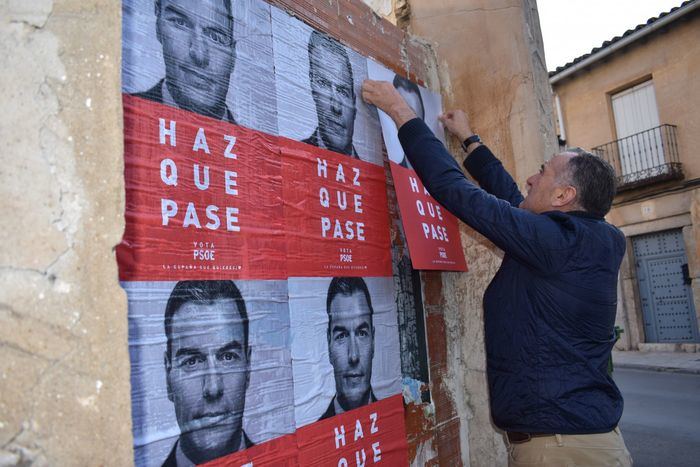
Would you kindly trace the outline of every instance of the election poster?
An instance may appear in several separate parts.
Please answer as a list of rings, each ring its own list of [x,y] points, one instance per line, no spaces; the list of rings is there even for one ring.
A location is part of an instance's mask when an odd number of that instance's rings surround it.
[[[381,130],[377,110],[362,103],[359,88],[368,75],[366,58],[329,35],[260,0],[123,0],[123,37],[122,88],[124,120],[125,232],[116,251],[121,284],[127,294],[134,459],[137,466],[246,465],[406,465],[408,452],[404,424],[399,326],[392,256]]]
[[[457,219],[437,202],[424,187],[405,154],[398,139],[398,130],[392,119],[385,112],[378,111],[385,143],[390,162],[390,167],[413,268],[431,270],[466,271],[467,267],[463,253]],[[391,82],[419,118],[423,119],[439,140],[445,142],[444,131],[438,119],[441,112],[441,100],[440,95],[416,84],[372,60],[368,58],[368,74],[371,79]]]
[[[311,27],[282,11],[272,8],[275,75],[278,94],[279,145],[282,154],[285,216],[296,228],[288,234],[289,275],[302,277],[329,274],[362,276],[391,275],[391,260],[387,201],[380,126],[376,109],[365,104],[361,97],[361,84],[367,77],[366,59],[334,38]]]

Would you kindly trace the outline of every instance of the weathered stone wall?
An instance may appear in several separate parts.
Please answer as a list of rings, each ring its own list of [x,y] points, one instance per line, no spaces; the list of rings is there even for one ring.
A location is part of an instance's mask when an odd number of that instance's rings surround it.
[[[0,118],[0,143],[3,148],[3,162],[0,171],[2,234],[0,259],[0,464],[81,465],[129,464],[132,460],[126,301],[118,282],[113,247],[120,241],[123,228],[123,172],[120,83],[120,2],[101,0],[0,0],[0,48],[2,107]]]

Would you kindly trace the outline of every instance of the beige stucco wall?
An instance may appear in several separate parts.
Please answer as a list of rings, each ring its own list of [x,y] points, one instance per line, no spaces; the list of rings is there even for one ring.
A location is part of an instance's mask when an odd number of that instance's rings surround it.
[[[667,29],[620,51],[570,78],[566,78],[553,85],[554,91],[560,97],[568,145],[590,148],[616,139],[614,122],[610,102],[610,94],[652,77],[661,123],[678,125],[677,134],[681,161],[687,179],[700,178],[700,158],[696,155],[700,143],[700,80],[696,77],[700,76],[700,13],[690,13],[685,20],[676,21]]]
[[[106,0],[4,0],[0,2],[0,48],[2,107],[0,118],[0,144],[3,149],[3,163],[0,171],[2,234],[0,253],[0,465],[128,465],[132,460],[126,301],[118,282],[113,247],[120,241],[123,227],[123,186],[120,84],[120,3]]]

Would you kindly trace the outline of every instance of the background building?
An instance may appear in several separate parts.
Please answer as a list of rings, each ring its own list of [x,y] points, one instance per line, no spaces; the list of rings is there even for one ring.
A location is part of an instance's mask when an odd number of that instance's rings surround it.
[[[550,80],[554,93],[560,144],[589,148],[612,164],[618,175],[619,184],[618,193],[608,220],[622,229],[628,239],[627,254],[622,266],[619,296],[618,325],[625,329],[618,346],[623,349],[678,349],[697,352],[699,339],[698,324],[700,317],[700,260],[696,247],[700,239],[700,158],[697,154],[700,136],[700,2],[693,0],[647,21],[550,73]]]

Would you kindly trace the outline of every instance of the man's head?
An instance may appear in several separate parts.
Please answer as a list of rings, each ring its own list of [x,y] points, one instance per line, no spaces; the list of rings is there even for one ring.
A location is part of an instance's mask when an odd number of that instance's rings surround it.
[[[178,106],[183,109],[219,119],[224,118],[226,110],[226,97],[235,60],[235,46],[233,38],[233,23],[230,0],[155,0],[156,27],[157,37],[162,46],[166,74],[165,81],[168,89]]]
[[[393,81],[393,85],[411,108],[420,119],[424,119],[425,115],[424,107],[420,91],[417,85],[400,75],[396,74]]]
[[[334,370],[337,401],[347,411],[368,403],[370,399],[371,386],[372,361],[374,353],[374,339],[373,310],[368,289],[363,279],[355,277],[337,277],[332,279],[328,289],[327,299],[328,327],[327,334],[330,362]]]
[[[606,161],[580,148],[571,148],[555,156],[541,167],[540,172],[527,179],[528,193],[520,207],[536,213],[556,210],[565,212],[570,211],[582,210],[601,218],[609,212],[616,190],[616,178],[614,170]]]
[[[168,396],[174,405],[176,417],[181,431],[180,446],[189,459],[196,463],[201,463],[235,451],[241,443],[243,411],[249,376],[250,349],[248,343],[248,319],[245,305],[239,290],[232,281],[179,281],[173,290],[166,305],[164,321],[167,344],[164,358],[165,362]]]
[[[352,67],[346,50],[339,42],[327,35],[314,30],[310,37],[308,45],[310,85],[317,112],[318,126],[321,138],[328,149],[348,155],[352,155],[352,142],[356,112],[355,97]]]

